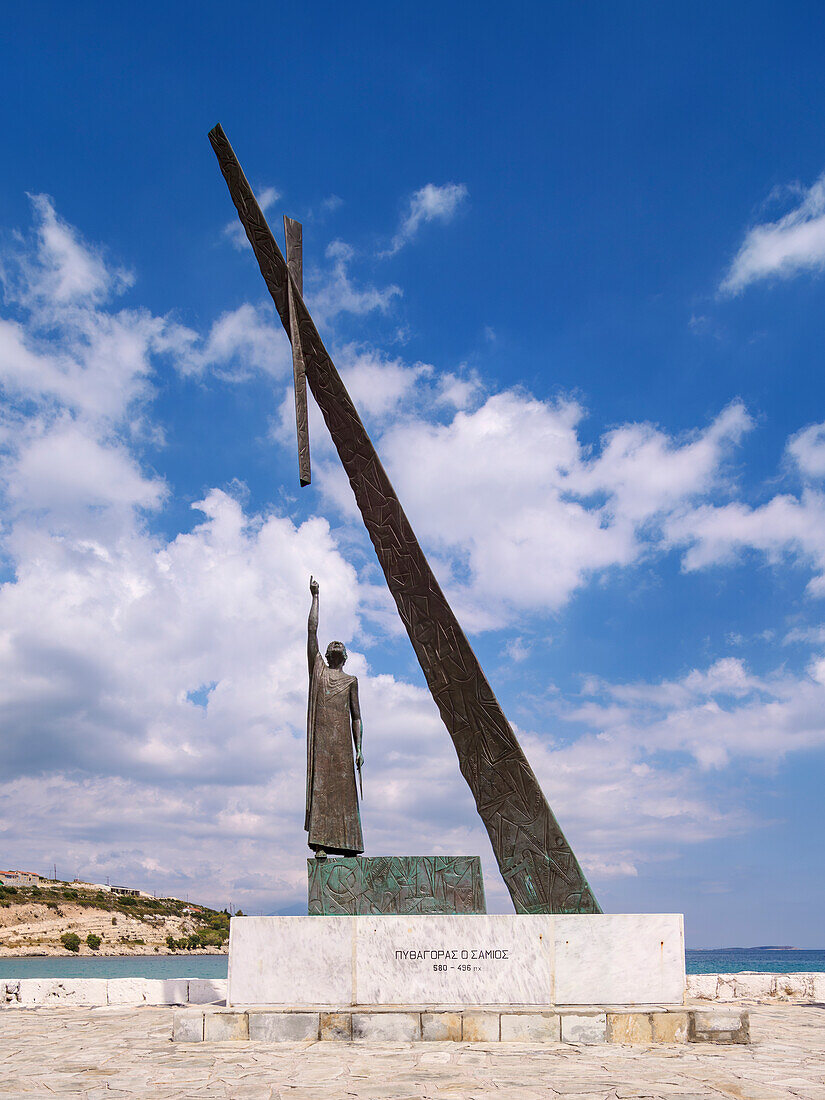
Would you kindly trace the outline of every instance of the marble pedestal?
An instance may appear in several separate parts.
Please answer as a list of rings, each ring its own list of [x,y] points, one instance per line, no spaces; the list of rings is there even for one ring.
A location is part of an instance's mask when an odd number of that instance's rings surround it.
[[[618,1006],[649,1005],[672,1006],[684,1004],[685,986],[683,917],[678,914],[600,915],[519,915],[236,917],[231,921],[227,1004],[325,1009],[359,1006],[404,1006],[439,1007],[605,1005]]]

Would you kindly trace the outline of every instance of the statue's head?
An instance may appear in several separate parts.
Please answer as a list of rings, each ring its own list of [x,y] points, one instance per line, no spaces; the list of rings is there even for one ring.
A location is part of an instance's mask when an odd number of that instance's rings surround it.
[[[326,660],[329,667],[337,669],[342,668],[348,656],[345,645],[339,641],[331,641],[326,650]]]

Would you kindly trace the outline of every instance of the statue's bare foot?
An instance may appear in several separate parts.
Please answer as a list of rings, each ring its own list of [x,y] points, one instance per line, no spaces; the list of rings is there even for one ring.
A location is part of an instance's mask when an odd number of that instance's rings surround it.
[[[315,859],[321,861],[326,860],[327,856],[326,852],[321,848],[317,848],[315,851]]]

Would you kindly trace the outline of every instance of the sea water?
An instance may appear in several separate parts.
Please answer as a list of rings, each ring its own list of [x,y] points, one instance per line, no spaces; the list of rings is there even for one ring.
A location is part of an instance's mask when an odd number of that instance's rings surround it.
[[[49,956],[0,958],[0,980],[14,978],[125,978],[138,977],[150,979],[191,978],[227,978],[228,957],[225,953],[213,955],[92,956]]]
[[[797,949],[727,948],[710,950],[686,950],[686,970],[688,974],[753,972],[776,973],[825,972],[825,950]]]
[[[189,978],[226,978],[228,955],[153,955],[149,956],[117,956],[85,957],[63,956],[0,958],[0,979],[33,978],[106,978],[139,977],[152,979]],[[688,974],[715,973],[734,973],[746,971],[778,973],[825,972],[825,950],[776,950],[731,948],[716,950],[686,950],[686,969]]]

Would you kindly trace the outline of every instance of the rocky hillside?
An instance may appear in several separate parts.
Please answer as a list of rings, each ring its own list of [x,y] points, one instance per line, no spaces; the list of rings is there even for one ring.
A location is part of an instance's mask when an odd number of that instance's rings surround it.
[[[75,884],[55,882],[46,886],[26,888],[0,887],[0,956],[71,954],[89,955],[164,954],[180,951],[219,953],[226,950],[229,928],[229,914],[170,898],[158,899],[142,895],[138,897],[122,896],[102,890],[86,889]]]

